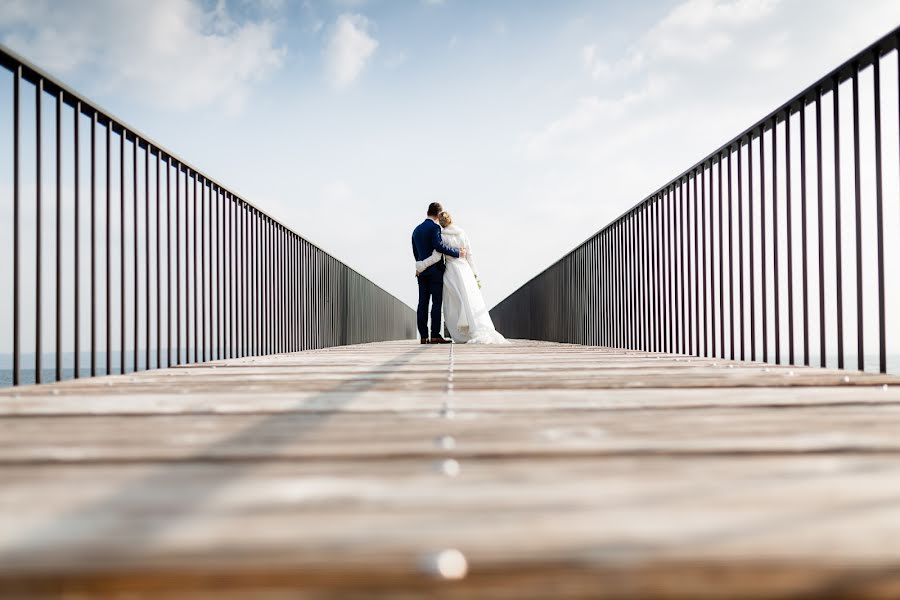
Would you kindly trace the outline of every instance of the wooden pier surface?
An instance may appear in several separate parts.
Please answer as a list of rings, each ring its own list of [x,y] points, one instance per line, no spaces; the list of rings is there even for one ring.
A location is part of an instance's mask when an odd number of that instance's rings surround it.
[[[500,346],[427,346],[400,341],[245,359],[0,391],[0,597],[89,596],[320,598],[382,596],[395,598],[738,597],[900,596],[900,379],[888,376],[531,342]]]

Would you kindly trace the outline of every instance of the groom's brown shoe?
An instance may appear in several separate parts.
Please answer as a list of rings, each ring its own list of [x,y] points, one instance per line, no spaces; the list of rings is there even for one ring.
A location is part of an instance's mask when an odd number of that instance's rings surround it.
[[[448,344],[453,342],[440,336],[434,336],[432,337],[431,337],[428,343],[433,344]]]
[[[420,339],[420,344],[428,344],[429,342],[428,338],[424,338],[424,337]]]

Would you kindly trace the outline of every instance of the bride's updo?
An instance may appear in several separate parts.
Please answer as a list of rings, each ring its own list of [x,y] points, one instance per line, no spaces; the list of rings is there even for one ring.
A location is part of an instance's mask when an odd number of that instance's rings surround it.
[[[452,218],[449,212],[445,211],[441,211],[438,216],[438,220],[441,227],[445,228],[452,224]]]

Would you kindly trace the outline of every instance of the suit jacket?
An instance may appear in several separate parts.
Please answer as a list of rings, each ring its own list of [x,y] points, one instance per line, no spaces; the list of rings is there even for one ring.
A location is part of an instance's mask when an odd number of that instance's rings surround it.
[[[441,236],[441,227],[436,223],[427,217],[426,220],[415,228],[412,234],[412,249],[416,261],[423,260],[430,256],[435,249],[440,253],[458,258],[459,256],[459,251],[455,249],[447,247],[443,242]],[[443,262],[439,262],[427,268],[422,274],[427,276],[443,274],[444,266]]]

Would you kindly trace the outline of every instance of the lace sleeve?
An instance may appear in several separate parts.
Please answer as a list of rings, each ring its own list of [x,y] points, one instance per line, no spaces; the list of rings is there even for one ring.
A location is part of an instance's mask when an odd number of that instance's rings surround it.
[[[427,268],[435,264],[441,260],[441,253],[435,250],[429,257],[421,261],[416,261],[416,269],[417,273],[421,273]]]

